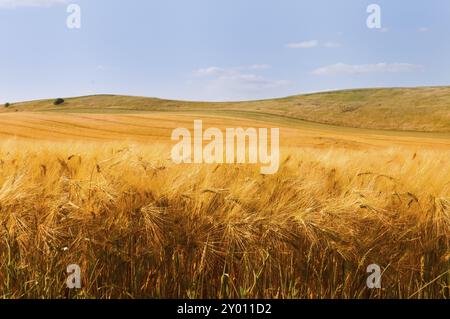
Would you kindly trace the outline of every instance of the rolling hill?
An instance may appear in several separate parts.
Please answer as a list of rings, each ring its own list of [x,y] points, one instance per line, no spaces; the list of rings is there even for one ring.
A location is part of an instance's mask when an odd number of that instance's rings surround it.
[[[363,89],[339,91],[293,96],[279,99],[239,102],[195,102],[168,100],[153,98],[110,95],[102,95],[68,98],[64,104],[60,106],[53,105],[54,99],[16,103],[7,108],[1,108],[0,113],[21,112],[55,112],[78,113],[135,113],[158,112],[176,112],[201,113],[207,115],[215,115],[248,118],[259,120],[269,119],[273,122],[287,123],[300,120],[304,121],[345,127],[388,130],[449,133],[450,129],[450,87],[421,87],[417,88]]]

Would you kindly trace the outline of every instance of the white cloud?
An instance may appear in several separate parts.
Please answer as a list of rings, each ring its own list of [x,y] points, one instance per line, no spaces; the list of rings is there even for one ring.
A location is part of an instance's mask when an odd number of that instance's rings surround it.
[[[307,41],[295,43],[290,43],[286,45],[287,48],[294,49],[308,49],[316,47],[319,45],[319,41],[315,40],[310,40],[312,41]]]
[[[203,68],[199,69],[194,71],[194,74],[198,76],[209,76],[218,75],[226,71],[225,70],[225,69],[219,67],[211,66],[213,67]]]
[[[268,64],[256,64],[249,66],[249,69],[256,70],[263,70],[270,69],[272,66]]]
[[[249,70],[266,70],[271,68],[272,66],[268,64],[252,64],[254,65],[235,67],[227,67],[229,68],[213,66],[205,68],[201,68],[194,71],[194,75],[201,76],[218,76],[223,75],[240,74],[241,72],[245,72]]]
[[[431,30],[427,27],[420,27],[417,31],[420,33],[424,33],[429,31]]]
[[[351,64],[338,63],[336,64],[326,66],[316,69],[311,72],[314,75],[337,75],[348,74],[353,75],[353,74],[376,73],[389,73],[410,72],[415,71],[421,68],[421,66],[413,64],[405,63],[388,63],[366,64],[359,64],[361,65]]]
[[[331,48],[337,48],[341,46],[340,43],[334,42],[329,41],[329,42],[324,43],[324,47]]]
[[[322,44],[317,40],[310,40],[312,41],[307,41],[295,43],[290,43],[286,45],[287,48],[292,49],[309,49],[321,46],[328,48],[336,48],[341,46],[340,43],[329,41]]]
[[[6,8],[27,7],[49,7],[54,5],[63,4],[67,3],[67,0],[0,0],[0,8]]]
[[[278,87],[287,83],[287,81],[279,80],[274,80],[268,79],[262,76],[253,74],[234,74],[228,75],[221,76],[215,79],[209,86],[219,86],[230,89],[241,91],[246,91],[259,92],[259,91]]]
[[[235,99],[258,98],[272,94],[278,89],[283,88],[290,83],[284,80],[274,80],[257,73],[272,68],[267,64],[254,64],[254,65],[235,67],[220,67],[214,66],[196,70],[192,73],[199,79],[204,90],[219,100],[224,99]]]

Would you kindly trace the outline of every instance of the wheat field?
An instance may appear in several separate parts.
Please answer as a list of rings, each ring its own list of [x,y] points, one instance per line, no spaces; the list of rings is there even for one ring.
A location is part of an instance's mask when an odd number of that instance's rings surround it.
[[[259,175],[259,167],[250,165],[174,165],[170,159],[170,130],[179,125],[188,127],[196,114],[112,115],[21,113],[0,115],[0,285],[0,298],[17,298],[449,298],[450,278],[450,198],[450,140],[426,135],[418,137],[416,133],[400,134],[328,129],[317,126],[295,127],[287,125],[282,127],[281,167],[277,175]],[[268,124],[248,119],[206,117],[207,124],[219,126],[263,126]],[[66,266],[74,263],[80,265],[82,272],[82,290],[66,289]],[[366,267],[377,263],[383,270],[382,289],[368,289]]]

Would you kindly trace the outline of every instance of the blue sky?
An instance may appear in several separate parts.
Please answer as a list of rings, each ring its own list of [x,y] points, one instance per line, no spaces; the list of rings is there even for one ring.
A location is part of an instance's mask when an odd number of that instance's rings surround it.
[[[403,0],[347,0],[343,1],[329,0],[301,1],[297,0],[75,0],[0,0],[0,102],[108,93],[194,100],[240,100],[276,97],[327,90],[364,87],[450,85],[450,1],[444,0],[411,1]],[[382,29],[369,29],[366,24],[367,5],[375,3],[381,6]],[[70,29],[66,27],[67,7],[72,2],[81,7],[81,29]]]

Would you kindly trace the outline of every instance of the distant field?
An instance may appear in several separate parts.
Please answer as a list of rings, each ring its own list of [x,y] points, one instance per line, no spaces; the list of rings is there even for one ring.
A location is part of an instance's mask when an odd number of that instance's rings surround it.
[[[8,108],[1,108],[0,112],[46,111],[55,112],[90,113],[111,113],[150,112],[154,111],[167,112],[179,112],[196,111],[205,114],[232,113],[233,117],[239,113],[239,117],[264,118],[270,116],[278,121],[306,120],[310,122],[357,128],[414,131],[441,132],[450,132],[450,87],[424,87],[422,88],[368,89],[341,91],[294,96],[280,99],[258,101],[227,103],[215,103],[162,100],[153,98],[118,96],[109,95],[91,96],[67,99],[65,104],[61,106],[54,106],[51,100],[34,101],[14,104]]]
[[[345,128],[296,120],[284,121],[277,116],[273,115],[256,119],[245,117],[238,113],[233,116],[232,112],[225,114],[208,114],[156,112],[145,114],[118,114],[48,113],[17,112],[13,113],[0,114],[0,138],[5,139],[13,138],[34,139],[52,141],[127,141],[143,143],[159,142],[164,143],[169,142],[173,130],[178,127],[193,128],[193,120],[202,119],[205,127],[216,127],[223,129],[230,127],[279,127],[281,134],[281,146],[312,146],[321,147],[368,148],[388,146],[408,146],[422,148],[450,148],[450,133],[430,133],[391,131],[367,129]]]

